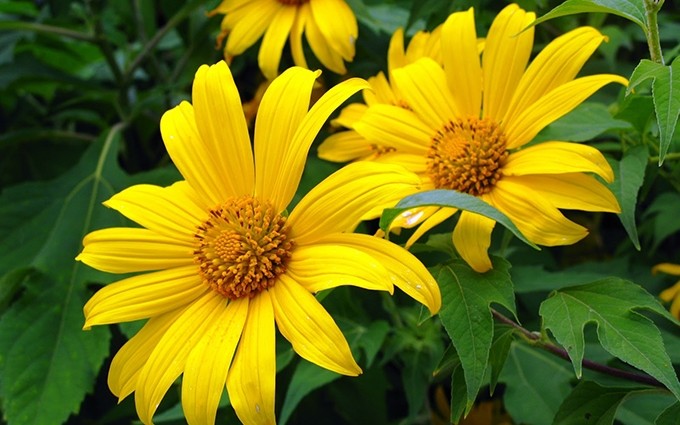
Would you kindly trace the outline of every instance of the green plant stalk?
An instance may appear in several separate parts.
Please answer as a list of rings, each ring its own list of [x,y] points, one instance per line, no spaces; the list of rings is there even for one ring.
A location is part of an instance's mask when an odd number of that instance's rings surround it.
[[[563,348],[549,341],[543,340],[540,335],[532,332],[497,311],[492,308],[492,313],[495,319],[510,326],[519,332],[520,336],[532,345],[539,347],[567,361],[571,362],[568,352]],[[664,385],[649,375],[632,372],[612,367],[595,362],[588,359],[583,359],[582,362],[583,367],[601,373],[631,381],[643,384],[662,388],[666,388]]]
[[[659,31],[658,26],[657,15],[665,0],[644,0],[644,4],[647,24],[646,33],[646,37],[650,53],[650,57],[653,62],[664,64],[664,60],[660,44]]]
[[[96,43],[96,38],[90,34],[71,30],[55,26],[29,22],[15,21],[8,21],[6,22],[0,22],[0,31],[6,30],[9,31],[29,31],[51,35],[62,36],[78,40],[94,43]]]
[[[665,156],[664,160],[676,160],[680,159],[680,152],[676,152],[674,153],[670,153]],[[650,156],[648,160],[650,164],[657,164],[659,160],[659,156]]]

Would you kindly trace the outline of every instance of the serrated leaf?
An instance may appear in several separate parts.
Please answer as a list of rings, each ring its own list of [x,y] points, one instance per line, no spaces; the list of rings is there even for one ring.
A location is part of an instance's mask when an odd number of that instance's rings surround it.
[[[652,79],[652,95],[659,132],[660,143],[659,148],[659,164],[661,166],[671,143],[680,112],[680,60],[676,57],[669,67],[646,59],[641,61],[632,73],[627,93],[648,79]]]
[[[633,128],[629,122],[622,120],[613,118],[607,107],[603,104],[590,102],[586,103],[580,105],[568,114],[551,124],[537,135],[532,141],[532,143],[543,141],[555,140],[581,142],[590,140],[598,136],[607,131],[614,130],[627,130]]]
[[[581,376],[584,347],[584,327],[589,323],[595,323],[599,341],[605,350],[625,362],[647,373],[665,385],[680,400],[680,383],[675,373],[658,329],[651,320],[640,314],[638,310],[652,311],[675,323],[674,319],[655,298],[638,285],[618,278],[608,278],[588,284],[556,291],[541,304],[539,312],[543,319],[544,327],[550,330],[560,344],[566,349],[573,364],[577,377]]]
[[[505,383],[504,405],[516,424],[539,425],[551,423],[560,405],[571,389],[570,381],[573,376],[567,363],[554,356],[534,347],[530,347],[516,341],[511,344],[511,347],[507,361],[499,380]]]
[[[301,360],[296,367],[289,385],[287,389],[280,416],[279,417],[279,424],[285,425],[296,407],[304,397],[314,390],[323,386],[340,378],[340,375],[320,367],[301,358]]]
[[[403,199],[393,208],[384,210],[380,220],[380,226],[386,233],[394,219],[402,213],[410,208],[427,206],[436,206],[453,208],[473,212],[492,219],[505,227],[521,240],[536,249],[539,249],[536,245],[527,239],[507,216],[492,206],[481,199],[471,195],[452,190],[436,189],[408,196]]]
[[[636,146],[628,150],[620,162],[610,162],[615,175],[614,181],[607,185],[616,197],[621,207],[621,212],[619,218],[629,236],[631,241],[637,250],[641,250],[635,219],[635,211],[637,203],[638,192],[644,181],[645,172],[647,164],[648,152],[646,146]]]
[[[493,338],[494,324],[490,306],[493,302],[500,305],[515,313],[514,294],[508,270],[510,266],[504,259],[493,257],[493,269],[483,274],[477,273],[461,260],[455,260],[448,265],[435,269],[434,276],[439,284],[442,295],[442,306],[439,316],[460,357],[467,388],[467,400],[466,413],[470,410],[484,379],[489,363],[489,355]]]
[[[508,356],[511,344],[513,340],[514,331],[512,327],[496,323],[494,329],[493,341],[490,350],[489,358],[490,376],[489,382],[490,392],[492,396],[497,383]]]
[[[553,425],[611,425],[614,420],[617,409],[623,400],[634,390],[630,388],[617,388],[605,387],[591,381],[583,381],[578,384],[561,405],[554,419]]]
[[[655,421],[655,425],[677,425],[678,421],[678,418],[680,418],[680,402],[676,402],[665,410],[657,417]]]
[[[638,25],[646,32],[646,20],[643,0],[568,0],[563,3],[532,23],[533,26],[557,17],[589,12],[609,13],[617,15],[630,20]]]

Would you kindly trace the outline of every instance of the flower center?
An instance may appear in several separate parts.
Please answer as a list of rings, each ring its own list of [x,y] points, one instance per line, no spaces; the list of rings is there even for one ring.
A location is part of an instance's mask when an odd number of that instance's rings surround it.
[[[199,266],[199,273],[206,284],[222,295],[233,300],[244,297],[253,297],[263,290],[273,286],[277,277],[284,272],[294,244],[293,240],[289,239],[285,225],[286,217],[281,216],[270,203],[261,201],[251,196],[232,197],[222,205],[210,210],[210,217],[198,227],[195,236],[194,260]]]
[[[293,6],[297,6],[301,5],[310,1],[311,0],[276,0],[280,3],[286,5]]]
[[[441,189],[451,189],[477,196],[484,194],[490,191],[498,180],[502,177],[502,168],[508,155],[506,148],[506,138],[499,126],[493,121],[471,117],[455,122],[450,122],[443,127],[433,139],[427,155],[427,170],[436,188]]]

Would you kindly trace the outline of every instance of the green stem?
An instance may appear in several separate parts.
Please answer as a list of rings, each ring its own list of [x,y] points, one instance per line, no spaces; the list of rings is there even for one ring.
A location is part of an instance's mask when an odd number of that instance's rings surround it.
[[[664,64],[664,61],[660,43],[657,15],[665,0],[644,0],[644,4],[647,24],[646,32],[646,36],[650,53],[650,57],[653,62]]]
[[[548,341],[542,340],[540,335],[530,331],[520,325],[497,311],[492,309],[492,314],[498,321],[508,325],[518,331],[523,338],[533,345],[537,346],[567,361],[571,361],[568,352],[563,348]],[[612,367],[586,359],[582,359],[582,367],[612,376],[643,384],[658,387],[665,388],[664,385],[649,375],[632,372]]]
[[[665,156],[665,160],[676,160],[680,159],[680,155],[679,151],[674,153],[669,153]],[[659,156],[650,156],[648,160],[650,164],[658,164],[659,158]]]
[[[52,35],[62,36],[88,42],[96,43],[96,38],[90,34],[79,32],[55,26],[41,24],[37,23],[17,21],[9,21],[7,22],[0,22],[0,31],[4,30],[21,31],[29,31]]]

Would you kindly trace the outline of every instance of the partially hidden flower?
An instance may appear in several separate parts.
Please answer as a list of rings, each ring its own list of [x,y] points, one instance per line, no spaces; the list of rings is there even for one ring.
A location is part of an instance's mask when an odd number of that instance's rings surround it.
[[[275,424],[275,326],[301,357],[335,372],[353,376],[361,373],[347,342],[333,319],[313,294],[342,284],[392,292],[394,284],[436,313],[441,303],[438,287],[423,265],[402,247],[368,235],[346,233],[356,226],[365,210],[386,199],[377,189],[382,186],[403,197],[419,180],[400,172],[400,166],[358,163],[334,173],[304,196],[289,214],[287,210],[300,181],[309,147],[326,119],[344,100],[367,85],[362,79],[350,79],[326,92],[309,110],[310,95],[318,73],[295,67],[275,79],[264,94],[255,124],[253,149],[235,83],[226,63],[200,67],[193,83],[193,105],[186,101],[162,115],[161,131],[168,153],[185,179],[168,187],[137,185],[118,193],[104,203],[142,226],[138,228],[110,228],[94,231],[85,237],[83,252],[76,258],[94,268],[112,273],[150,272],[120,280],[99,290],[85,305],[85,327],[149,318],[143,328],[121,348],[112,361],[108,381],[111,391],[121,399],[134,392],[138,416],[147,425],[171,384],[182,374],[182,404],[188,424],[212,424],[225,384],[234,410],[243,423]]]
[[[660,293],[659,296],[664,302],[671,303],[670,310],[671,314],[680,320],[680,280],[674,284],[674,285]],[[656,273],[660,272],[671,275],[680,276],[680,265],[671,263],[662,263],[652,267],[652,273],[656,274]]]
[[[218,44],[226,37],[226,43],[224,48],[225,58],[239,55],[262,38],[258,59],[260,69],[269,80],[277,77],[283,49],[289,38],[293,61],[297,65],[308,69],[307,62],[304,55],[302,38],[303,32],[312,51],[323,66],[338,74],[346,74],[345,61],[352,61],[355,54],[355,42],[358,36],[358,26],[354,13],[344,0],[256,0],[252,1],[232,0],[223,0],[210,14],[224,14]]]
[[[479,197],[508,216],[526,237],[534,243],[547,246],[572,244],[587,236],[587,229],[567,219],[558,209],[616,212],[621,210],[613,194],[591,174],[597,175],[609,183],[615,178],[612,169],[598,149],[583,144],[549,141],[528,145],[540,130],[569,112],[604,85],[615,82],[626,86],[628,80],[618,75],[602,74],[575,78],[585,62],[605,38],[596,29],[589,27],[578,28],[559,37],[545,47],[527,67],[533,44],[533,27],[527,28],[536,17],[513,4],[504,8],[494,20],[487,35],[481,58],[472,9],[450,15],[443,25],[441,36],[442,65],[429,58],[423,58],[402,68],[393,70],[391,79],[411,109],[381,103],[370,106],[351,127],[369,143],[378,143],[390,150],[373,160],[403,165],[422,179],[421,190],[450,189]],[[454,245],[462,258],[478,272],[485,272],[492,267],[488,252],[495,221],[475,213],[462,210],[452,235]],[[431,206],[409,210],[392,223],[395,228],[418,227],[407,243],[407,247],[430,229],[454,215],[457,209]]]

